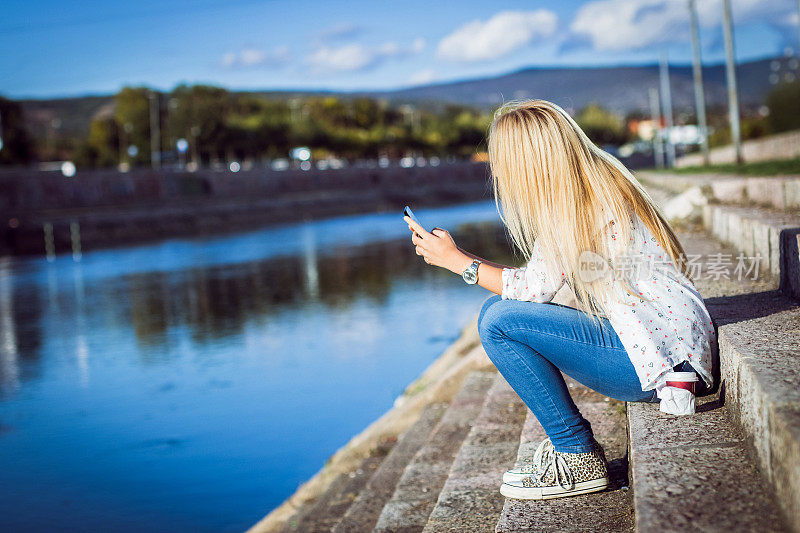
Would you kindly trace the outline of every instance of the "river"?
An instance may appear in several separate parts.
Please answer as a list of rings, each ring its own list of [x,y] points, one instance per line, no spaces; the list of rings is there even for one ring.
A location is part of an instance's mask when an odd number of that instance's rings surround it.
[[[489,294],[481,288],[467,286],[457,276],[424,264],[414,253],[401,215],[383,213],[312,221],[215,238],[171,240],[144,246],[122,247],[86,253],[76,262],[71,255],[58,255],[53,263],[41,258],[0,258],[0,531],[240,531],[255,523],[322,467],[329,456],[391,407],[396,397],[452,342]],[[460,245],[493,259],[512,261],[492,201],[419,211],[421,221],[451,229]]]

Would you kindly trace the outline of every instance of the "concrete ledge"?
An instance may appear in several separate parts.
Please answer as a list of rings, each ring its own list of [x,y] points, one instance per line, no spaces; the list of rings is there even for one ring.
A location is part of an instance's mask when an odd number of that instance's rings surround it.
[[[800,300],[800,255],[798,251],[798,236],[800,236],[800,215],[759,208],[751,208],[714,204],[709,204],[703,207],[703,225],[716,238],[748,256],[760,256],[760,268],[768,270],[783,291]]]
[[[732,424],[718,398],[698,399],[698,414],[686,417],[678,417],[661,413],[656,404],[628,403],[630,466],[635,506],[636,532],[730,531],[787,531],[782,515],[772,496],[771,487],[764,481],[750,458],[740,432]]]
[[[800,131],[795,130],[766,136],[761,138],[748,140],[742,143],[743,158],[747,161],[762,161],[800,157]],[[726,145],[710,149],[710,158],[712,163],[733,163],[736,159],[733,145]],[[676,166],[681,167],[703,165],[702,153],[692,153],[677,158]]]
[[[763,206],[780,210],[795,211],[800,209],[800,176],[795,175],[774,177],[749,177],[716,173],[687,175],[664,172],[639,171],[636,176],[646,185],[667,190],[674,194],[679,194],[695,187],[701,188],[710,201],[727,204]]]
[[[756,317],[720,326],[719,331],[721,374],[725,388],[725,402],[732,418],[752,441],[759,464],[794,531],[800,531],[800,391],[798,374],[800,367],[800,308],[775,292],[748,295],[739,303],[751,310]]]

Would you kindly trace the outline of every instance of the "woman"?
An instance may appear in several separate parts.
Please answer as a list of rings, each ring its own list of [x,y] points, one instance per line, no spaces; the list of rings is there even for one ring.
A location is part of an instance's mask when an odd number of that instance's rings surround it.
[[[665,383],[664,374],[674,370],[695,371],[701,379],[698,394],[713,386],[711,368],[716,339],[710,316],[690,278],[684,250],[669,225],[640,184],[620,162],[593,144],[564,110],[548,101],[533,100],[507,104],[498,110],[491,125],[488,142],[489,162],[499,212],[514,244],[528,260],[524,268],[515,268],[487,261],[458,248],[447,231],[435,228],[430,234],[406,216],[416,251],[427,263],[450,270],[496,294],[483,305],[478,324],[482,344],[491,360],[541,423],[548,437],[538,448],[532,463],[504,474],[500,493],[513,498],[548,499],[602,490],[609,485],[604,452],[570,396],[561,371],[601,394],[623,401],[654,402]],[[565,282],[574,291],[578,309],[550,302]]]

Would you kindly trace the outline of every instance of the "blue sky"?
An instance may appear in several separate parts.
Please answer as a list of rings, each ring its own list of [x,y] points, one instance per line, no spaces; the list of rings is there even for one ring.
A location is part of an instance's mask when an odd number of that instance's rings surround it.
[[[595,65],[651,62],[665,49],[674,62],[690,61],[686,0],[564,0],[556,2],[416,1],[393,2],[371,1],[160,0],[119,3],[111,1],[4,0],[0,20],[0,94],[16,98],[110,93],[127,84],[169,89],[180,83],[210,83],[234,89],[326,88],[333,89],[382,89],[498,74],[528,66],[547,65]],[[782,53],[786,47],[798,48],[797,0],[733,0],[738,60],[744,60]],[[721,0],[698,0],[704,61],[721,61],[724,52],[721,35]]]

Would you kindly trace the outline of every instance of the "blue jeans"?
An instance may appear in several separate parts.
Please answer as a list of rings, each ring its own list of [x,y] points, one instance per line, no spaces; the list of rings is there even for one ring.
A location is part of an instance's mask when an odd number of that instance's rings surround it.
[[[590,451],[595,443],[590,423],[582,416],[570,395],[561,371],[598,393],[623,401],[644,402],[657,402],[656,390],[642,391],[640,382],[633,365],[618,336],[606,318],[600,318],[597,324],[583,313],[573,308],[552,303],[541,303],[513,300],[502,300],[499,295],[486,300],[479,316],[478,325],[481,341],[489,357],[503,376],[537,418],[557,451],[579,453]]]

